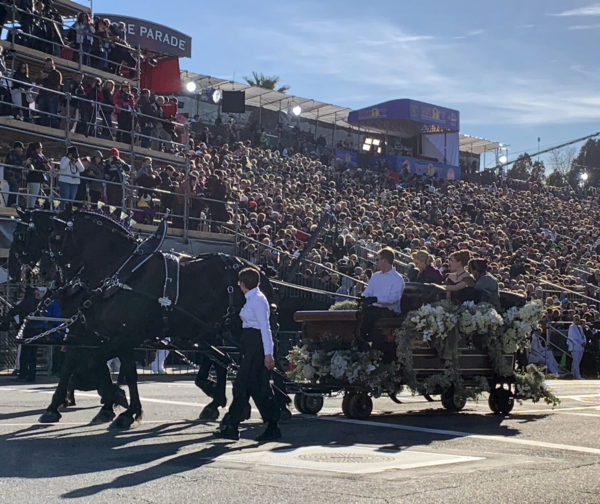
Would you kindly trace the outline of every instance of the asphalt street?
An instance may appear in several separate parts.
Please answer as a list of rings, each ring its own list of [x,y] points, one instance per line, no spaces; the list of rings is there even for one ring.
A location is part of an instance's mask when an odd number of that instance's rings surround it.
[[[461,413],[447,413],[438,402],[429,402],[421,396],[401,395],[402,405],[385,398],[375,399],[373,416],[363,421],[346,419],[341,412],[341,396],[326,398],[323,410],[316,417],[295,413],[291,421],[282,426],[283,439],[261,445],[251,439],[263,430],[257,411],[243,426],[240,441],[232,442],[213,437],[217,422],[199,422],[198,416],[207,399],[190,381],[146,378],[139,384],[144,408],[144,419],[126,431],[88,424],[100,406],[97,394],[77,392],[77,405],[64,411],[60,423],[48,425],[36,423],[53,393],[54,382],[24,384],[0,376],[0,503],[84,502],[89,503],[332,503],[520,503],[600,503],[600,380],[559,380],[547,382],[563,402],[554,409],[544,404],[527,402],[516,405],[511,415],[504,417],[491,414],[484,396],[478,402],[470,401]]]

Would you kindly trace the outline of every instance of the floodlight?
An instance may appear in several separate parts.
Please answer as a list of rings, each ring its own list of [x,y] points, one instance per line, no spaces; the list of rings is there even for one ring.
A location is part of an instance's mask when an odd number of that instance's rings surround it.
[[[222,91],[219,89],[214,89],[211,94],[211,98],[214,104],[216,104],[220,102],[222,98]]]
[[[498,159],[499,163],[504,164],[507,162],[507,156],[505,155],[501,155]]]
[[[581,181],[585,182],[586,181],[588,180],[589,176],[587,172],[582,172],[580,176]]]
[[[302,110],[300,106],[298,105],[297,105],[292,108],[292,112],[295,116],[299,116],[301,114]]]
[[[188,92],[193,93],[196,91],[197,87],[196,83],[193,81],[189,81],[186,85],[186,89]]]

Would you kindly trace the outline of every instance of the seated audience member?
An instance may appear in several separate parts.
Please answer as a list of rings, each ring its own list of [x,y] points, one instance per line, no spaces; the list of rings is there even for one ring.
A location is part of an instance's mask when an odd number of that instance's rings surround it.
[[[528,362],[534,364],[542,366],[546,366],[548,374],[559,375],[559,366],[551,350],[547,349],[544,345],[540,336],[536,330],[531,337],[531,347],[528,351]]]
[[[473,288],[475,284],[475,278],[464,268],[468,265],[470,258],[470,252],[466,250],[461,250],[452,253],[449,257],[448,264],[450,273],[446,276],[446,287],[448,294],[448,298],[457,301],[462,302],[473,296]]]
[[[490,303],[497,311],[501,308],[500,303],[498,282],[487,270],[487,260],[482,258],[474,258],[469,263],[469,269],[475,279],[475,283],[474,288],[480,295],[479,301]]]
[[[443,284],[443,279],[442,274],[432,266],[434,257],[425,250],[420,250],[412,254],[413,261],[418,271],[418,273],[414,281],[421,283],[426,283]]]

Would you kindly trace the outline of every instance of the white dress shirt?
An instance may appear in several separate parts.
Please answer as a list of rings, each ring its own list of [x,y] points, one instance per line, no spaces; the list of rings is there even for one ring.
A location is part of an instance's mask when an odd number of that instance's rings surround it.
[[[270,315],[270,310],[269,303],[266,297],[258,288],[250,289],[245,295],[246,302],[239,314],[242,321],[242,328],[251,328],[260,330],[264,349],[264,355],[273,355],[273,340],[269,321]]]
[[[378,302],[373,304],[376,306],[386,308],[397,313],[401,313],[401,300],[405,284],[401,275],[393,268],[385,273],[379,271],[373,274],[370,279],[366,288],[361,295],[364,297],[376,297]]]

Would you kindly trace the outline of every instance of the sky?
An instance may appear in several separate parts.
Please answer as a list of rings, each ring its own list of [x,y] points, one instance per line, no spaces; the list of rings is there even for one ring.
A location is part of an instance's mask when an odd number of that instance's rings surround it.
[[[360,108],[398,98],[409,98],[460,110],[461,132],[507,144],[509,161],[524,152],[535,153],[539,146],[544,149],[600,131],[600,2],[544,0],[418,0],[374,0],[370,2],[351,0],[307,1],[303,0],[213,1],[171,0],[167,3],[136,0],[93,0],[92,10],[142,18],[174,28],[192,37],[192,58],[180,60],[181,69],[240,82],[253,71],[280,76],[280,83],[291,86],[290,94],[352,108]],[[495,162],[488,154],[487,166]]]

